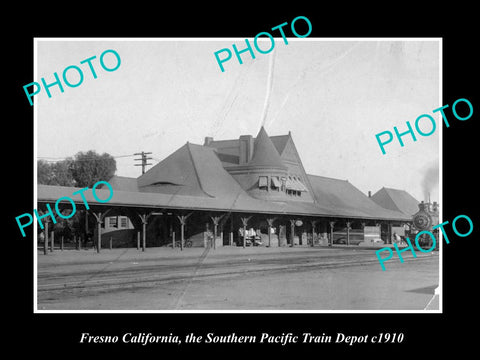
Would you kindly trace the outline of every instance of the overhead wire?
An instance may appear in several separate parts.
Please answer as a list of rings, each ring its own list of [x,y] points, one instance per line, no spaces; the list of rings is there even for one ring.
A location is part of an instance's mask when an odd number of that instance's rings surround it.
[[[38,160],[43,160],[47,162],[56,162],[71,159],[73,160],[73,156],[69,156],[71,157],[37,157]],[[98,160],[98,157],[86,157],[81,159],[77,159],[74,161],[85,161]],[[116,159],[119,158],[130,157],[137,156],[133,154],[129,155],[121,155],[111,156]]]

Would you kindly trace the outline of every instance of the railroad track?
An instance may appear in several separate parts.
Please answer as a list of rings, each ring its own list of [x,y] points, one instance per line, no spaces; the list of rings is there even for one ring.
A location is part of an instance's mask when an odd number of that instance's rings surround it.
[[[39,271],[38,277],[37,288],[39,298],[56,293],[70,293],[76,296],[87,295],[97,292],[105,292],[135,288],[147,288],[175,282],[182,282],[199,281],[214,278],[220,278],[244,276],[252,277],[285,271],[306,271],[355,266],[378,264],[378,259],[370,254],[355,254],[350,253],[341,255],[313,256],[266,257],[261,256],[256,258],[244,256],[232,259],[208,259],[203,262],[190,261],[186,264],[163,264],[152,261],[116,264],[111,262],[100,268],[86,271],[82,270],[74,270],[58,274],[50,270],[45,272]],[[405,261],[437,261],[437,257],[429,254],[415,258],[406,258]],[[407,266],[405,263],[399,266]]]

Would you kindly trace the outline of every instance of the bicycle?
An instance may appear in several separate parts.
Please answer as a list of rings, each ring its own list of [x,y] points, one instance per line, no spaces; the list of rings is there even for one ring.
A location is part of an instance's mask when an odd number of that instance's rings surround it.
[[[184,247],[188,248],[192,247],[193,244],[191,240],[185,240],[184,243]],[[175,247],[180,248],[181,248],[181,241],[176,241],[175,243]]]

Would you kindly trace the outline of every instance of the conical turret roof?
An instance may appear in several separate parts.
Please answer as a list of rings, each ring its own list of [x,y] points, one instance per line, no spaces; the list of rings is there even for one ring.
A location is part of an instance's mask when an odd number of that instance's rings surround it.
[[[252,159],[248,162],[248,166],[258,167],[279,168],[286,169],[286,167],[283,163],[279,154],[270,138],[266,132],[263,126],[262,126],[255,140],[254,145],[254,149]]]

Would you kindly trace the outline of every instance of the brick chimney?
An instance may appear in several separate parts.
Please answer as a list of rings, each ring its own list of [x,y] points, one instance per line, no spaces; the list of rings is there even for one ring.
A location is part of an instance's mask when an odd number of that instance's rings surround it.
[[[213,137],[205,137],[204,146],[209,146],[214,139]]]
[[[254,141],[252,136],[250,135],[241,135],[239,138],[239,165],[244,165],[248,163],[251,159],[253,155],[254,145]]]

